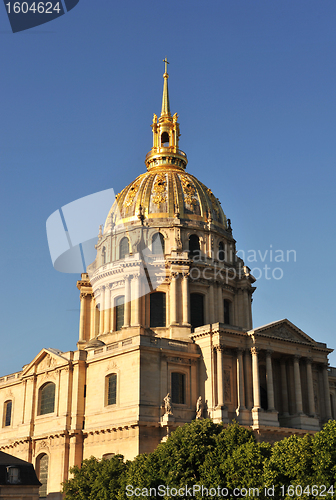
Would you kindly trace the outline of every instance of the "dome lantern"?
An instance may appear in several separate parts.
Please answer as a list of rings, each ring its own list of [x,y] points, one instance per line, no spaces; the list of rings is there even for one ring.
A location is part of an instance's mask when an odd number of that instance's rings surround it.
[[[146,156],[145,162],[148,170],[162,167],[175,169],[180,170],[185,170],[187,163],[187,158],[185,153],[178,149],[180,132],[177,120],[178,116],[176,113],[171,117],[168,87],[168,80],[169,76],[167,70],[168,61],[166,57],[163,61],[165,64],[165,71],[163,75],[164,80],[162,101],[161,114],[159,118],[154,114],[152,123],[153,139],[153,146],[151,150]]]

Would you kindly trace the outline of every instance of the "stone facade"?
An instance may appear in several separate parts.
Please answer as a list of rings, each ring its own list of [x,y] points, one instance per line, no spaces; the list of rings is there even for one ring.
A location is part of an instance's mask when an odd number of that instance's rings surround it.
[[[146,157],[147,172],[141,175],[118,195],[98,236],[97,257],[77,283],[81,303],[77,349],[67,353],[45,348],[21,371],[0,379],[0,407],[3,411],[0,433],[0,449],[33,463],[49,498],[61,498],[61,483],[69,477],[69,468],[92,455],[100,458],[119,453],[130,459],[143,452],[150,452],[178,426],[195,418],[209,417],[218,422],[228,423],[233,419],[253,429],[260,439],[276,440],[293,433],[315,432],[336,413],[336,369],[328,367],[328,354],[333,351],[322,343],[315,341],[286,319],[253,329],[251,304],[255,280],[247,266],[236,255],[236,246],[230,223],[212,191],[186,171],[187,155],[179,149],[179,127],[176,114],[171,117],[168,93],[168,75],[165,71],[161,117],[152,119],[153,147]]]

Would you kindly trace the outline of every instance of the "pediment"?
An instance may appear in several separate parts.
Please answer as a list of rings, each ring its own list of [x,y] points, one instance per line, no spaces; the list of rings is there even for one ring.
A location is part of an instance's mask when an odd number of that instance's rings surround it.
[[[293,324],[289,320],[285,319],[254,329],[253,332],[255,335],[259,335],[271,337],[287,341],[303,343],[308,344],[318,344],[314,340]]]
[[[45,349],[47,348],[41,350],[37,356],[30,363],[24,367],[23,371],[22,376],[29,376],[35,374],[42,373],[53,369],[59,365],[63,365],[66,361],[68,364],[68,360],[61,355],[61,351],[57,351],[53,349]]]

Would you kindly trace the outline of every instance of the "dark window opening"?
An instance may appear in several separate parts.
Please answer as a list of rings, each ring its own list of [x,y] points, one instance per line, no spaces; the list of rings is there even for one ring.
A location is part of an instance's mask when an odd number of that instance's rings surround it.
[[[4,411],[5,417],[4,422],[4,426],[9,426],[11,425],[12,411],[12,401],[6,401],[4,407]]]
[[[181,373],[173,372],[171,375],[172,403],[179,404],[185,404],[185,375]]]
[[[39,480],[42,484],[39,490],[39,494],[40,498],[46,498],[47,494],[48,472],[48,455],[44,454],[40,457],[38,466],[39,474]]]
[[[161,146],[164,147],[168,147],[169,145],[169,134],[167,132],[163,132],[161,136]]]
[[[116,374],[112,374],[106,378],[108,378],[108,384],[107,391],[108,389],[107,400],[107,405],[112,405],[116,404],[117,383],[117,376]]]
[[[119,258],[122,259],[129,255],[129,242],[127,237],[125,237],[121,239],[119,247]]]
[[[265,412],[268,408],[268,404],[267,391],[264,387],[260,386],[260,402],[261,408],[265,410]]]
[[[122,330],[121,329],[124,324],[124,296],[120,296],[116,298],[116,305],[115,309],[116,319],[116,331]]]
[[[152,242],[152,253],[155,254],[164,254],[164,246],[165,246],[164,242],[164,238],[162,234],[160,233],[156,233],[153,235]]]
[[[199,238],[198,236],[193,234],[194,235],[190,235],[189,240],[189,257],[192,259],[197,256],[200,256],[200,247]]]
[[[230,301],[226,299],[224,299],[224,323],[229,325],[230,323]]]
[[[48,414],[54,412],[55,394],[55,384],[51,382],[47,382],[40,390],[40,410],[39,414],[42,415]]]
[[[194,329],[200,326],[204,325],[204,296],[201,294],[196,293],[192,293],[191,295],[190,293],[190,307],[191,323],[192,329]]]
[[[105,264],[106,262],[106,249],[107,248],[103,247],[102,252],[102,264]]]
[[[86,398],[87,389],[87,385],[85,383],[84,388],[84,398]]]
[[[224,243],[222,242],[220,242],[218,248],[218,260],[220,261],[224,261],[225,259]]]
[[[166,326],[166,294],[163,292],[155,292],[150,295],[150,327],[162,327]]]

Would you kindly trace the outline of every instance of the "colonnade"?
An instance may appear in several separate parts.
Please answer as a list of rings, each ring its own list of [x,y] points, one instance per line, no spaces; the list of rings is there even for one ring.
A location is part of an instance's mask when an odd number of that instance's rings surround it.
[[[262,411],[261,403],[259,359],[259,354],[261,350],[257,347],[244,350],[240,348],[234,350],[236,359],[236,367],[237,371],[236,386],[237,395],[236,399],[237,405],[236,409],[238,415],[241,410],[245,410]],[[295,355],[293,356],[280,357],[280,380],[281,388],[280,392],[282,405],[282,416],[290,416],[289,411],[289,400],[286,362],[292,363],[294,376],[294,385],[295,415],[304,415],[302,387],[300,368],[300,358],[305,364],[306,374],[309,417],[316,417],[316,413],[314,393],[313,371],[312,368],[313,359]],[[266,373],[267,407],[267,412],[276,412],[275,403],[272,355],[273,355],[273,350],[263,350],[266,360]],[[226,406],[225,395],[225,390],[223,378],[224,370],[224,360],[225,348],[219,345],[215,349],[217,353],[217,406]],[[323,383],[324,415],[326,420],[332,418],[327,363],[319,365],[322,367]]]
[[[116,330],[116,299],[119,295],[124,297],[124,327],[136,326],[140,326],[141,322],[141,285],[140,274],[134,274],[125,276],[124,283],[124,288],[117,291],[108,284],[100,287],[98,299],[96,300],[94,293],[81,293],[80,298],[81,302],[80,309],[79,341],[87,341],[93,339],[100,333],[105,333]],[[100,305],[98,310],[97,303]]]

